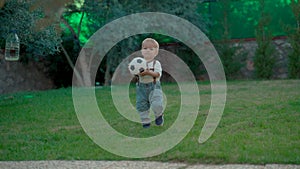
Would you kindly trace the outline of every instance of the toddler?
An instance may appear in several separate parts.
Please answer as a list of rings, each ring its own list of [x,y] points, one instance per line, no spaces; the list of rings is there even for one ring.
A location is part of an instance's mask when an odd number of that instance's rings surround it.
[[[138,74],[138,79],[136,91],[136,108],[139,113],[143,127],[145,128],[149,128],[151,124],[151,119],[149,118],[149,114],[150,106],[155,115],[155,124],[158,126],[162,126],[164,122],[163,113],[163,98],[161,86],[160,82],[160,78],[162,74],[162,69],[161,65],[159,61],[154,59],[158,54],[159,49],[159,45],[157,41],[151,38],[146,38],[142,43],[142,47],[141,52],[143,56],[147,63],[147,68],[142,72]]]

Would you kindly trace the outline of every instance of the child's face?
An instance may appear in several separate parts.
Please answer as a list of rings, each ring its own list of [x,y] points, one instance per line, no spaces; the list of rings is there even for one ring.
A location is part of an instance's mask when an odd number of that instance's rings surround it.
[[[158,49],[154,43],[149,42],[145,42],[142,46],[142,50],[141,51],[143,56],[146,61],[149,61],[153,60],[158,53]]]

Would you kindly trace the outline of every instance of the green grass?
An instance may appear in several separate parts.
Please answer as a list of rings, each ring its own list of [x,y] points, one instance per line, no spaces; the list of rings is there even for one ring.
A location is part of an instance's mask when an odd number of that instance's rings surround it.
[[[226,107],[219,125],[212,137],[202,145],[197,141],[208,112],[210,105],[210,83],[199,83],[201,103],[197,120],[195,125],[183,141],[172,149],[161,155],[141,160],[176,161],[182,161],[192,163],[248,163],[255,164],[278,163],[300,164],[300,80],[278,80],[274,81],[236,81],[228,82],[228,89]],[[87,136],[80,125],[73,107],[71,88],[38,92],[26,92],[0,96],[0,160],[129,160],[140,160],[138,159],[130,159],[114,155],[102,149]],[[152,127],[145,131],[140,124],[124,120],[114,107],[111,99],[109,86],[96,90],[99,106],[105,117],[115,129],[124,134],[136,137],[147,137],[156,135],[162,132],[172,125],[178,114],[180,102],[180,94],[177,84],[163,84],[163,89],[167,97],[168,103],[165,114],[166,122],[164,128]],[[131,88],[130,100],[134,103],[134,88]]]

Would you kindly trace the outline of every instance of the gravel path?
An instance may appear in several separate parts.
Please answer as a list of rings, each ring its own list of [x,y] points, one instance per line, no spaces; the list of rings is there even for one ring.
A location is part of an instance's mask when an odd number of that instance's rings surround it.
[[[195,164],[191,165],[183,163],[167,163],[159,162],[137,161],[9,161],[11,162],[2,161],[0,164],[0,169],[300,169],[300,165],[279,165],[275,164],[261,165],[240,165],[236,164],[230,165],[211,165]]]

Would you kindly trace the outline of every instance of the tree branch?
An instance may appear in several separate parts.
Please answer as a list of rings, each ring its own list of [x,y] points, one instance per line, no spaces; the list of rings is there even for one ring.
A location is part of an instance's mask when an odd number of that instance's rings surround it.
[[[81,27],[84,16],[85,13],[83,11],[82,13],[78,27],[78,32],[77,36],[79,39],[81,31]]]
[[[79,39],[75,31],[71,26],[66,20],[65,18],[61,17],[62,22],[66,25],[71,32],[75,39]]]
[[[60,48],[61,47],[66,58],[73,71],[74,72],[76,77],[78,80],[79,83],[80,81],[80,85],[83,86],[82,81],[82,79],[79,73],[75,67],[69,55],[66,50],[62,44],[60,44]]]

